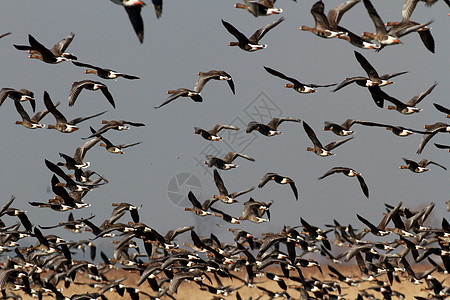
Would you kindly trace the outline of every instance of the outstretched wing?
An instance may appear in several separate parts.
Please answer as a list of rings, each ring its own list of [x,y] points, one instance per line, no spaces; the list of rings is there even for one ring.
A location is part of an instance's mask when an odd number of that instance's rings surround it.
[[[415,96],[405,104],[408,105],[413,106],[420,102],[423,98],[430,94],[436,86],[437,84],[437,82],[435,82],[432,86],[423,92]]]
[[[128,15],[134,30],[141,44],[143,42],[144,34],[144,27],[143,20],[141,14],[141,6],[124,6],[125,9]]]
[[[367,186],[362,176],[358,175],[356,176],[358,180],[362,190],[364,194],[368,199],[369,197],[369,191]]]
[[[100,88],[102,92],[112,106],[115,108],[115,105],[114,100],[111,94],[106,86],[103,86]]]
[[[230,33],[234,36],[241,42],[245,43],[249,43],[249,39],[242,33],[229,23],[223,20],[222,19],[222,23],[224,26],[228,31]]]
[[[352,137],[346,139],[333,142],[332,142],[328,144],[324,147],[323,148],[328,151],[329,151],[335,148],[352,139],[354,138]]]
[[[199,202],[191,190],[188,194],[188,198],[190,202],[191,202],[194,207],[199,208],[201,209],[202,207],[201,203]]]
[[[283,122],[285,121],[294,122],[301,122],[301,120],[297,118],[292,118],[287,117],[283,118],[274,118],[266,125],[268,126],[274,130],[276,130],[279,125]]]
[[[350,0],[341,4],[334,8],[329,10],[327,18],[331,28],[333,28],[337,26],[345,12],[346,12],[359,2],[361,1],[359,0]]]
[[[303,86],[304,85],[294,78],[290,77],[289,77],[280,72],[268,67],[264,66],[264,69],[269,73],[272,75],[276,76],[289,81],[295,84],[297,84],[301,86]]]
[[[258,129],[261,125],[265,125],[255,121],[250,121],[252,122],[249,122],[246,129],[246,133],[250,133],[255,130],[259,130]]]
[[[433,164],[442,168],[445,170],[447,170],[447,168],[440,164],[430,160],[427,160],[427,165],[429,164]]]
[[[218,189],[220,194],[223,195],[227,195],[228,197],[228,192],[219,173],[218,173],[217,169],[214,169],[214,181]]]
[[[356,51],[354,51],[355,56],[358,61],[369,77],[370,78],[379,78],[379,76],[376,70],[362,54]]]
[[[376,32],[383,35],[387,35],[387,32],[384,23],[378,14],[374,7],[370,1],[371,0],[363,0],[365,6],[368,12],[368,13],[372,20],[375,26],[376,30]]]
[[[268,173],[266,173],[260,181],[258,185],[258,188],[262,188],[268,181],[272,180],[273,177],[278,175],[278,174],[270,172]]]
[[[355,77],[349,77],[347,78],[339,84],[336,88],[331,91],[334,92],[335,92],[348,85],[359,80],[367,80],[367,78],[361,76],[357,76]]]
[[[321,30],[327,30],[330,28],[328,20],[324,12],[324,3],[321,1],[317,1],[312,7],[310,11],[310,12],[314,18],[315,22],[315,27]]]
[[[108,111],[105,111],[92,115],[84,117],[79,117],[74,119],[67,123],[70,124],[74,125],[76,124],[89,119],[99,116],[107,112]]]
[[[47,91],[44,91],[44,103],[49,112],[54,116],[57,122],[63,123],[67,123],[67,119],[56,109],[56,105],[54,105]]]
[[[65,52],[65,51],[72,41],[75,35],[72,31],[69,35],[54,45],[51,51],[56,54],[57,53],[59,55]]]
[[[270,30],[276,26],[283,21],[284,21],[284,17],[281,17],[281,18],[269,24],[268,24],[261,28],[256,31],[249,39],[250,42],[254,44],[257,44],[260,39],[262,39],[265,34]]]
[[[298,201],[298,191],[297,189],[294,181],[290,181],[289,184],[292,190],[297,201]]]
[[[305,131],[310,139],[316,147],[323,148],[322,144],[321,143],[318,139],[315,133],[311,127],[304,121],[303,122],[303,126]]]
[[[171,94],[163,103],[158,106],[157,106],[153,108],[157,109],[171,102],[181,96],[186,91],[177,90],[177,91]]]
[[[234,161],[237,157],[241,157],[251,161],[255,161],[255,159],[247,155],[240,153],[232,152],[228,152],[223,159],[224,162],[230,163]]]
[[[328,171],[324,174],[318,178],[319,180],[324,179],[324,178],[329,176],[335,173],[337,173],[341,172],[345,170],[345,168],[339,167],[334,167]]]
[[[433,103],[433,104],[438,111],[448,114],[450,114],[450,109],[443,106],[439,104],[435,103]]]

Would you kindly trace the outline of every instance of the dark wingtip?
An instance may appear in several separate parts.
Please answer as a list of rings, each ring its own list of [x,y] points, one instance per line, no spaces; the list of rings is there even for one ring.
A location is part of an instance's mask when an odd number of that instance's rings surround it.
[[[138,38],[140,43],[142,44],[143,43],[144,35],[143,31],[138,33],[137,32],[137,36]]]

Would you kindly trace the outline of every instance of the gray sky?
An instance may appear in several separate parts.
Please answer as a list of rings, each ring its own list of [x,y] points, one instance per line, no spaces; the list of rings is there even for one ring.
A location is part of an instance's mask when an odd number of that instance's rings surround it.
[[[324,120],[342,123],[347,117],[420,129],[424,125],[447,120],[432,106],[433,101],[450,107],[447,85],[450,81],[448,51],[450,45],[448,7],[439,2],[430,9],[419,3],[411,19],[423,23],[433,18],[432,31],[436,44],[436,54],[427,51],[416,33],[403,37],[404,44],[385,48],[380,53],[355,48],[342,40],[326,40],[297,29],[302,25],[314,26],[314,21],[309,11],[314,1],[277,1],[286,20],[267,34],[262,41],[269,47],[253,54],[226,45],[235,39],[221,24],[222,18],[247,35],[275,20],[278,16],[255,18],[247,12],[233,8],[234,1],[165,1],[161,19],[157,20],[150,2],[142,11],[145,28],[144,44],[139,43],[123,8],[108,1],[4,1],[0,15],[1,31],[14,33],[0,40],[1,87],[26,88],[35,92],[38,110],[43,108],[43,91],[48,91],[53,101],[62,101],[60,109],[69,119],[108,110],[104,116],[81,123],[79,132],[67,134],[45,129],[32,131],[13,123],[20,118],[11,100],[6,100],[1,109],[1,168],[0,189],[5,203],[13,193],[17,198],[14,206],[28,211],[33,224],[51,225],[67,218],[68,214],[30,207],[28,201],[46,201],[54,195],[47,192],[52,174],[44,165],[44,159],[59,162],[59,152],[72,155],[83,142],[80,138],[89,135],[89,125],[99,129],[101,119],[144,122],[147,127],[133,128],[126,132],[109,132],[104,136],[116,143],[144,142],[140,145],[126,150],[124,155],[113,155],[96,146],[85,155],[92,169],[104,175],[111,183],[89,193],[84,200],[93,207],[73,212],[77,218],[95,214],[94,223],[99,224],[110,215],[112,202],[128,202],[143,206],[139,213],[143,222],[163,233],[174,227],[189,224],[208,224],[199,229],[204,235],[211,231],[224,231],[229,225],[214,217],[200,219],[176,205],[168,197],[169,181],[179,173],[188,173],[201,182],[201,201],[218,192],[212,179],[197,162],[211,145],[225,153],[232,148],[254,157],[255,163],[238,158],[239,169],[221,172],[226,187],[232,192],[255,186],[266,172],[276,172],[294,179],[301,195],[297,203],[289,187],[270,182],[262,189],[256,189],[249,195],[260,201],[275,200],[271,208],[271,223],[258,225],[243,222],[238,226],[255,232],[279,231],[283,225],[298,225],[300,216],[313,224],[322,226],[333,219],[362,226],[356,217],[356,212],[377,224],[386,203],[396,204],[401,201],[410,208],[420,208],[432,201],[436,202],[434,213],[438,218],[448,217],[444,202],[449,200],[449,173],[433,165],[430,173],[418,174],[398,169],[403,157],[419,160],[425,157],[450,167],[449,153],[434,147],[433,142],[449,144],[448,135],[437,134],[419,157],[416,152],[421,136],[398,137],[384,129],[355,126],[355,139],[334,150],[337,156],[322,158],[304,150],[312,145],[300,123],[285,123],[279,128],[285,133],[280,136],[244,135],[245,125],[252,120],[270,121],[262,104],[276,105],[275,115],[300,118],[310,125],[324,144],[341,138],[322,130]],[[302,95],[284,87],[286,82],[267,73],[262,66],[268,66],[306,83],[339,83],[348,76],[366,75],[354,57],[353,50],[361,52],[381,74],[405,71],[410,73],[396,78],[394,84],[383,89],[392,96],[405,102],[438,81],[440,85],[418,105],[424,109],[421,113],[408,116],[376,107],[366,89],[353,84],[335,93],[324,87],[314,94]],[[71,32],[77,34],[67,51],[76,55],[79,61],[139,76],[140,80],[106,80],[83,73],[84,69],[68,63],[52,65],[27,58],[27,54],[15,49],[11,44],[27,44],[29,33],[49,48]],[[158,110],[152,108],[166,100],[166,90],[182,87],[193,88],[199,71],[207,71],[220,68],[231,74],[236,86],[236,95],[232,94],[226,82],[210,81],[202,92],[204,103],[195,103],[189,99],[180,98]],[[100,92],[82,91],[74,107],[68,107],[68,95],[72,83],[85,79],[97,80],[107,84],[118,108],[113,109]],[[239,141],[223,132],[224,142],[211,143],[192,133],[194,125],[208,130],[218,123],[231,123],[241,126]],[[341,25],[358,34],[375,30],[363,4],[359,3],[343,17]],[[361,172],[370,190],[370,199],[364,197],[356,179],[335,174],[319,182],[318,177],[334,166],[349,166]],[[403,1],[382,0],[373,3],[384,21],[400,20]],[[237,217],[243,212],[241,203],[226,206],[220,203],[219,207]],[[78,239],[89,237],[60,232],[65,238]],[[326,12],[342,1],[326,1]],[[54,118],[50,115],[43,119],[44,124],[54,124]],[[181,186],[180,193],[187,194],[189,187]],[[255,138],[250,145],[240,139]],[[249,200],[247,194],[237,200]],[[29,104],[23,106],[31,114]],[[222,230],[215,223],[225,224]],[[262,117],[254,114],[258,110]]]

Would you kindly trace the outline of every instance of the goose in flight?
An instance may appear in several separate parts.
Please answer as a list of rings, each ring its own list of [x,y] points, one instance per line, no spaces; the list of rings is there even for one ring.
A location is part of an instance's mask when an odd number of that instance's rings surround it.
[[[219,141],[223,139],[222,137],[218,136],[218,132],[219,132],[223,129],[233,130],[236,131],[240,129],[236,127],[231,125],[220,124],[216,124],[213,128],[209,130],[205,130],[201,128],[197,127],[194,127],[194,134],[198,134],[202,136],[204,139],[214,141]]]
[[[275,8],[274,5],[276,0],[262,0],[256,1],[244,0],[245,4],[239,3],[235,4],[234,7],[237,8],[244,9],[250,13],[255,17],[262,16],[267,16],[275,14],[280,14],[283,10],[279,8]]]
[[[298,201],[298,191],[296,187],[295,183],[291,178],[279,175],[279,174],[271,172],[267,172],[260,181],[258,185],[258,188],[262,188],[266,183],[272,180],[279,184],[289,184],[292,190],[297,201]]]
[[[326,145],[327,146],[322,146],[321,142],[318,139],[315,133],[311,127],[305,122],[303,122],[303,126],[305,131],[310,139],[313,143],[314,144],[314,148],[308,147],[306,149],[307,151],[311,151],[320,156],[324,157],[334,155],[336,154],[329,152],[333,149],[352,139],[352,137],[343,140],[332,142]]]
[[[416,162],[412,160],[404,158],[402,158],[406,164],[407,165],[402,165],[398,167],[401,169],[408,169],[413,172],[416,173],[422,173],[430,170],[430,169],[426,167],[430,164],[433,164],[438,166],[444,169],[445,170],[447,170],[447,168],[431,160],[425,159],[425,158],[418,162]]]
[[[107,99],[110,104],[115,108],[115,105],[114,100],[106,85],[100,82],[91,80],[81,80],[83,81],[74,82],[70,91],[69,98],[69,106],[73,106],[79,95],[83,89],[91,90],[93,91],[100,90]]]
[[[280,72],[265,66],[264,65],[264,69],[270,74],[286,80],[291,82],[291,84],[289,84],[289,83],[284,86],[287,88],[291,88],[298,92],[303,94],[314,93],[316,88],[323,87],[328,87],[336,85],[337,84],[328,84],[324,85],[312,84],[304,84],[293,78],[287,76]]]
[[[77,60],[77,57],[70,53],[66,53],[65,51],[72,41],[75,35],[74,33],[70,33],[69,35],[57,43],[50,50],[36,40],[32,35],[28,34],[29,42],[30,46],[24,45],[13,45],[16,49],[21,50],[25,50],[30,54],[29,58],[39,59],[46,63],[55,64],[65,61],[72,60]]]
[[[378,107],[383,107],[384,103],[383,97],[379,96],[380,87],[394,83],[388,79],[407,73],[407,71],[396,73],[386,74],[379,76],[376,70],[364,56],[358,52],[354,50],[354,55],[360,64],[367,74],[368,77],[361,76],[349,77],[339,84],[332,92],[335,92],[348,85],[354,82],[359,85],[363,87],[368,87],[373,99]]]
[[[266,124],[261,123],[254,121],[249,122],[246,129],[246,133],[250,133],[255,130],[266,136],[271,136],[278,135],[282,134],[282,132],[278,130],[278,126],[282,123],[286,121],[291,122],[301,122],[301,120],[297,118],[291,118],[285,117],[287,118],[274,118]]]
[[[312,28],[304,25],[299,28],[299,30],[308,31],[320,37],[328,39],[337,37],[341,35],[347,35],[347,30],[338,26],[340,20],[344,14],[346,12],[359,2],[361,0],[350,0],[343,3],[334,8],[329,11],[328,16],[325,15],[324,11],[325,5],[321,0],[313,4],[310,12],[314,18],[315,22],[315,27]]]
[[[362,34],[367,37],[368,37],[377,41],[381,46],[375,51],[380,51],[384,46],[391,45],[400,44],[401,42],[399,38],[407,34],[418,30],[432,23],[434,21],[430,21],[426,23],[410,26],[403,28],[395,28],[395,30],[387,30],[385,25],[372,4],[370,0],[362,0],[374,24],[376,30],[376,34],[365,32]]]
[[[264,49],[268,46],[264,44],[259,44],[259,40],[262,39],[265,34],[270,30],[285,20],[283,17],[257,30],[249,39],[232,25],[222,19],[222,23],[229,33],[230,33],[238,39],[238,42],[230,42],[229,46],[240,46],[238,47],[245,51],[252,52],[259,50]]]
[[[204,72],[200,72],[197,74],[199,77],[195,85],[194,90],[195,91],[200,93],[204,87],[206,83],[210,81],[211,80],[223,80],[227,81],[228,84],[234,95],[235,93],[235,86],[231,76],[226,72],[222,70],[210,70],[212,71]]]
[[[26,89],[22,89],[18,91],[12,88],[2,88],[0,91],[0,107],[3,103],[8,97],[15,101],[23,102],[24,101],[29,101],[33,110],[34,113],[35,111],[36,104],[35,102],[34,93]]]
[[[98,116],[106,113],[106,111],[92,115],[84,117],[79,117],[72,120],[68,121],[60,111],[56,109],[56,105],[54,105],[47,91],[44,91],[44,103],[49,112],[55,117],[56,121],[56,125],[48,125],[47,129],[55,129],[61,132],[66,133],[70,133],[80,129],[75,125],[81,122]]]
[[[129,19],[138,38],[141,44],[143,43],[144,33],[144,27],[143,20],[141,15],[141,11],[142,7],[146,5],[143,1],[137,0],[111,0],[112,2],[117,4],[123,6],[128,15]]]
[[[328,171],[324,174],[318,178],[319,180],[324,179],[324,178],[336,173],[341,173],[349,177],[356,177],[358,180],[361,188],[364,194],[368,199],[369,197],[369,190],[361,174],[353,169],[346,167],[333,167]]]
[[[213,195],[212,197],[213,199],[217,199],[225,203],[232,203],[239,202],[234,198],[236,198],[253,190],[255,188],[253,187],[242,191],[231,193],[229,193],[225,186],[223,181],[217,169],[214,169],[214,181],[219,191],[219,195]]]
[[[25,127],[30,129],[43,128],[45,127],[45,124],[40,124],[39,121],[46,116],[49,112],[50,111],[46,108],[38,112],[32,117],[30,119],[30,117],[23,107],[19,101],[14,101],[15,106],[17,111],[20,115],[22,117],[22,121],[16,121],[15,124],[21,125]],[[59,102],[55,103],[55,107],[59,105],[61,103]]]
[[[425,127],[427,135],[425,133],[419,144],[419,147],[417,151],[417,154],[421,154],[421,153],[426,145],[432,137],[434,137],[437,133],[442,132],[446,132],[450,133],[450,125],[442,122],[437,122],[437,123],[423,126]]]
[[[195,102],[202,102],[203,98],[201,97],[200,92],[195,91],[185,88],[180,88],[176,90],[170,90],[166,93],[171,95],[163,102],[163,103],[158,106],[153,107],[156,109],[166,105],[176,99],[180,97],[189,97]]]
[[[219,169],[226,170],[239,167],[238,166],[238,165],[232,163],[237,157],[241,157],[253,162],[255,161],[255,159],[247,155],[235,152],[229,152],[222,158],[218,158],[214,156],[210,155],[206,155],[206,159],[203,163],[208,165],[208,167],[215,167]]]
[[[140,79],[139,77],[133,75],[129,75],[122,73],[109,69],[94,66],[89,64],[73,61],[71,62],[76,66],[88,68],[84,73],[87,74],[94,74],[102,78],[107,79],[113,79],[117,80],[117,78],[121,77],[129,80]]]

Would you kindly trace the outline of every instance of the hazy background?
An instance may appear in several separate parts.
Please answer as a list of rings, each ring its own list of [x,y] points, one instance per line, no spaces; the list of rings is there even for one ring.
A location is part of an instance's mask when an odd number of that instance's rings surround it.
[[[125,155],[114,155],[97,146],[87,153],[85,160],[91,162],[91,168],[105,176],[111,182],[91,192],[84,198],[91,208],[73,211],[77,219],[95,214],[94,223],[98,225],[111,214],[111,202],[127,202],[141,206],[141,221],[163,233],[178,226],[194,224],[203,236],[216,231],[220,236],[229,227],[245,228],[255,233],[281,230],[283,225],[298,226],[300,216],[313,224],[322,226],[336,219],[344,224],[353,223],[357,229],[364,226],[355,218],[357,213],[378,224],[385,203],[396,204],[400,201],[410,208],[420,209],[432,201],[437,203],[433,213],[436,227],[448,213],[444,202],[449,200],[449,173],[434,165],[425,175],[398,169],[403,156],[417,161],[425,157],[450,167],[450,153],[434,147],[433,142],[449,144],[449,135],[437,134],[419,156],[415,154],[422,135],[401,138],[384,129],[355,126],[355,139],[335,149],[336,156],[323,158],[305,150],[311,143],[300,123],[283,123],[280,128],[285,134],[273,137],[244,134],[245,126],[251,120],[268,122],[272,116],[295,117],[305,121],[314,129],[324,145],[341,138],[329,132],[322,132],[324,121],[342,122],[348,118],[379,122],[420,129],[425,125],[447,120],[432,106],[433,101],[449,107],[449,26],[448,7],[440,1],[429,9],[419,2],[411,19],[422,23],[434,18],[432,33],[436,42],[436,53],[432,54],[423,45],[416,32],[402,38],[403,45],[386,47],[380,53],[356,48],[341,40],[326,40],[297,29],[302,25],[314,26],[314,21],[309,11],[314,1],[278,1],[276,7],[282,8],[285,20],[261,40],[268,48],[252,54],[226,45],[235,38],[220,23],[224,19],[249,36],[256,30],[281,16],[254,18],[251,14],[233,7],[235,1],[165,1],[161,19],[157,20],[150,1],[142,10],[145,29],[144,43],[140,45],[123,8],[108,1],[59,1],[3,1],[0,15],[1,33],[11,31],[12,35],[0,39],[0,87],[25,88],[34,91],[38,110],[44,109],[43,92],[48,91],[53,101],[61,101],[60,110],[69,119],[108,110],[104,116],[81,123],[79,132],[70,134],[44,129],[32,131],[13,123],[20,118],[11,100],[7,99],[0,109],[1,163],[0,192],[4,203],[14,194],[17,198],[13,206],[28,211],[30,220],[36,225],[52,225],[66,219],[69,214],[31,207],[27,201],[46,201],[54,196],[49,190],[51,174],[43,160],[60,161],[59,152],[71,155],[84,142],[81,138],[89,135],[89,124],[98,130],[101,119],[143,122],[147,126],[123,132],[110,131],[104,135],[114,143],[144,142],[140,146],[125,149]],[[260,201],[275,200],[271,208],[271,223],[255,224],[245,221],[238,226],[225,223],[214,217],[200,218],[173,203],[168,192],[174,190],[173,178],[182,172],[201,183],[196,192],[201,201],[217,193],[211,174],[198,164],[212,145],[224,154],[232,149],[254,157],[255,163],[237,158],[238,169],[220,172],[230,193],[255,186],[266,172],[276,172],[294,179],[299,191],[299,202],[295,200],[289,187],[270,182],[263,188],[239,198],[241,203],[230,205],[219,203],[215,206],[237,217],[242,213],[242,203],[251,196]],[[268,66],[306,83],[339,83],[348,76],[366,75],[352,53],[359,50],[381,74],[405,71],[410,73],[394,79],[396,83],[383,89],[387,93],[405,102],[438,81],[439,85],[419,106],[424,112],[408,116],[376,107],[367,90],[354,84],[332,94],[328,88],[319,89],[315,94],[303,95],[284,87],[286,82],[267,73],[262,66]],[[76,55],[79,61],[142,77],[133,81],[120,78],[116,81],[83,74],[84,68],[75,67],[71,62],[52,65],[27,58],[27,54],[15,49],[11,44],[28,44],[28,33],[50,48],[71,32],[77,34],[67,51]],[[236,86],[236,95],[232,94],[226,82],[210,81],[202,92],[204,103],[195,103],[187,98],[180,98],[157,110],[153,109],[167,98],[166,91],[180,87],[193,88],[199,72],[213,69],[225,70],[232,76]],[[115,100],[117,109],[113,109],[100,92],[82,91],[74,107],[68,107],[68,97],[72,82],[84,79],[97,80],[106,83]],[[363,3],[359,3],[343,17],[341,25],[358,34],[375,29]],[[218,123],[239,125],[241,129],[238,140],[224,131],[224,141],[213,143],[193,134],[194,125],[208,130]],[[361,172],[370,190],[370,199],[365,198],[356,179],[335,175],[320,181],[316,179],[334,166],[349,166]],[[403,1],[378,0],[373,2],[384,22],[400,20]],[[61,230],[55,232],[68,239],[84,239],[93,236],[89,233],[77,235]],[[187,195],[190,186],[181,185],[178,195]],[[56,123],[50,114],[41,121],[47,125]],[[326,11],[342,2],[326,1]],[[25,109],[32,115],[29,103],[24,103]],[[131,218],[127,216],[120,221],[126,222]]]

